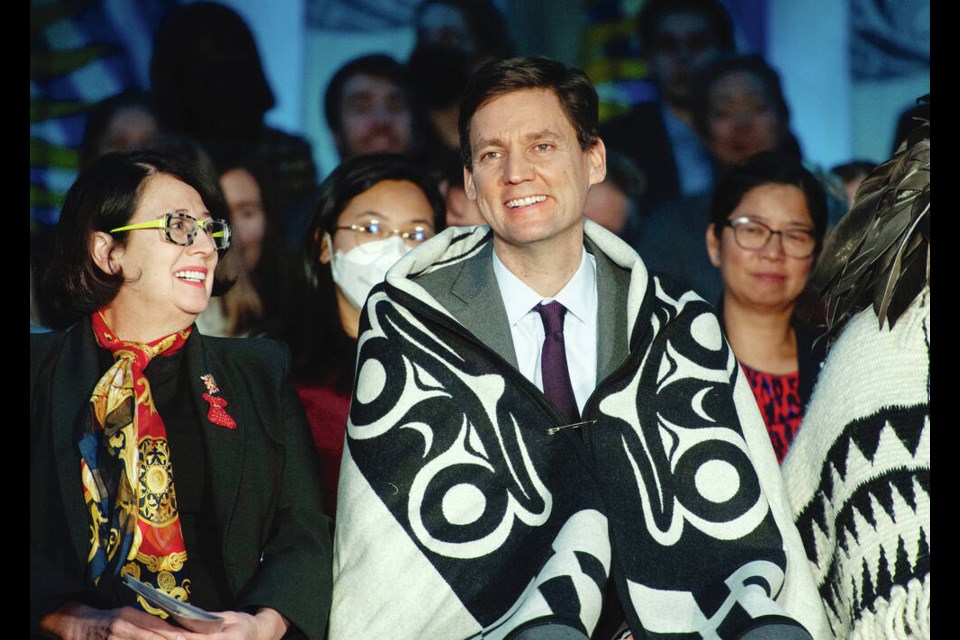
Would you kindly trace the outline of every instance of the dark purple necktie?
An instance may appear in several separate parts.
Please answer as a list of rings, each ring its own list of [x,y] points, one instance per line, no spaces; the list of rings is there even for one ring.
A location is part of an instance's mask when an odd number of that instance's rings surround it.
[[[541,358],[541,368],[544,393],[571,423],[579,420],[579,413],[568,371],[563,333],[564,316],[567,310],[561,303],[554,301],[547,304],[540,303],[533,309],[540,314],[544,326],[545,336]]]

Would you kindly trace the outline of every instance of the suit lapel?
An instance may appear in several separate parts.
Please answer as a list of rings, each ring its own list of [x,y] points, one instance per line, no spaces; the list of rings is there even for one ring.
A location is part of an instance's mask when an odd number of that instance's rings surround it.
[[[492,255],[493,243],[489,242],[476,256],[464,261],[462,268],[450,287],[451,299],[446,300],[448,310],[466,327],[483,342],[516,368],[518,364],[506,311],[493,269]]]
[[[597,316],[597,380],[601,381],[611,374],[624,360],[628,350],[627,323],[627,310],[626,305],[630,276],[629,272],[616,266],[589,238],[585,238],[586,249],[595,257],[598,295]]]

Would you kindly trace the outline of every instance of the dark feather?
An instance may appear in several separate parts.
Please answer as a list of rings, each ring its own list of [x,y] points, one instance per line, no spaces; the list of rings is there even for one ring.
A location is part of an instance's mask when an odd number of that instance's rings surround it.
[[[835,336],[849,318],[865,308],[872,307],[882,328],[886,320],[891,328],[929,281],[930,198],[930,123],[927,119],[917,126],[894,156],[878,166],[862,183],[850,210],[828,236],[812,279],[813,284],[819,288],[826,304],[828,335]]]

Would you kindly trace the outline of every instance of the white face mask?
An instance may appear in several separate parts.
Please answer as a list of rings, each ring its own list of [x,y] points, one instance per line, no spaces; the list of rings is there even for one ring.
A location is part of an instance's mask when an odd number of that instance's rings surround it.
[[[331,270],[333,280],[351,304],[357,309],[361,309],[372,288],[383,280],[388,270],[401,257],[411,249],[400,237],[394,236],[385,240],[378,240],[364,243],[362,247],[358,246],[345,253],[341,251],[333,252],[332,241],[327,234],[328,250],[332,253]]]

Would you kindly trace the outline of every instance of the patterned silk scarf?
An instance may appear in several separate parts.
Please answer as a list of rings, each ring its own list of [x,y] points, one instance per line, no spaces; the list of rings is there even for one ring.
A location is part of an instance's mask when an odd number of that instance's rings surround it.
[[[181,348],[191,333],[191,327],[149,343],[124,342],[109,328],[103,315],[104,308],[92,314],[93,328],[98,345],[113,352],[115,362],[100,379],[91,397],[92,419],[79,444],[82,458],[81,470],[85,501],[91,520],[91,547],[88,559],[88,580],[95,586],[103,576],[130,574],[182,601],[189,600],[190,582],[186,569],[186,553],[178,516],[168,441],[164,424],[154,405],[149,383],[143,372],[154,356],[161,354],[170,355]],[[138,604],[149,613],[162,614],[137,596]]]

